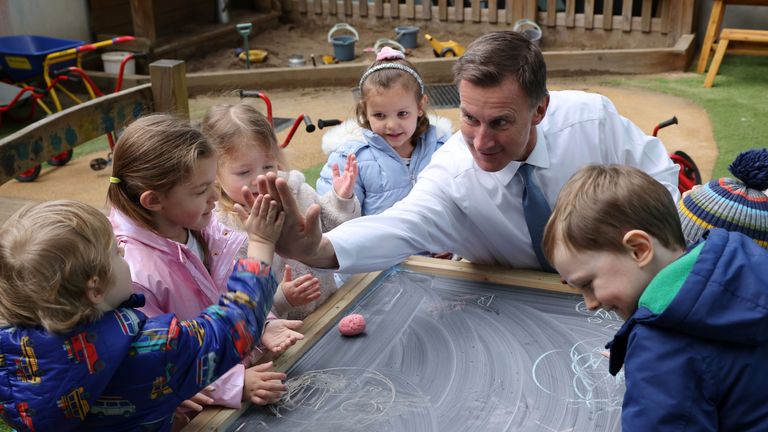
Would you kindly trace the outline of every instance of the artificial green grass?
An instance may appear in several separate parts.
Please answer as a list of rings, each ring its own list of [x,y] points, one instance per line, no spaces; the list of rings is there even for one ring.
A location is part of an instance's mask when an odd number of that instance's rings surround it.
[[[677,76],[645,78],[639,77],[625,77],[611,80],[606,84],[642,88],[662,92],[689,99],[703,108],[709,115],[718,151],[712,178],[730,177],[727,167],[741,151],[756,148],[768,147],[768,63],[768,57],[734,56],[727,56],[720,68],[712,88],[703,88],[704,75],[688,74]]]

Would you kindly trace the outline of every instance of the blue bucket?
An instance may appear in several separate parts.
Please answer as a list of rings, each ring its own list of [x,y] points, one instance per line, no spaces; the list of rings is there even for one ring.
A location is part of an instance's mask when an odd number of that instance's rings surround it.
[[[338,23],[332,27],[328,34],[328,41],[334,46],[334,57],[340,61],[346,61],[353,60],[355,56],[355,44],[359,39],[357,31],[351,26],[345,23]],[[352,32],[353,35],[332,36],[337,30],[346,30]]]
[[[396,37],[395,40],[400,43],[403,47],[412,49],[417,47],[417,43],[418,37],[419,27],[413,26],[399,26],[394,29],[396,33]]]

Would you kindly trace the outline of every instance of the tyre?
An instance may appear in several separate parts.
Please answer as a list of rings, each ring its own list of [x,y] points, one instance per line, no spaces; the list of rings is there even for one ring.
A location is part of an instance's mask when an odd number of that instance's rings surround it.
[[[32,168],[21,173],[15,177],[19,182],[31,182],[35,180],[39,175],[41,171],[42,167],[41,165],[37,165]]]
[[[73,150],[71,149],[67,151],[53,157],[48,160],[48,163],[53,166],[62,166],[69,162],[72,158],[73,154]]]

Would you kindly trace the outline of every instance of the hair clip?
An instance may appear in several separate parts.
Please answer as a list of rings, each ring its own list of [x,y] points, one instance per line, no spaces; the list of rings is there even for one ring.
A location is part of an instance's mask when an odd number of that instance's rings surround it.
[[[116,184],[121,183],[121,179],[120,179],[116,177],[109,177],[109,182],[112,184]]]
[[[376,57],[376,61],[389,60],[400,60],[405,59],[405,55],[403,52],[394,49],[388,46],[384,46],[378,53]]]

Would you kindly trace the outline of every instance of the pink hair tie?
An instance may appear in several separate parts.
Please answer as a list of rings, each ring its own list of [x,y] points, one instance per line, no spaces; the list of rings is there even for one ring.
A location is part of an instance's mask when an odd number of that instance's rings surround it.
[[[398,60],[405,59],[405,55],[403,52],[394,49],[388,46],[384,46],[378,53],[376,57],[376,61],[389,60]]]

